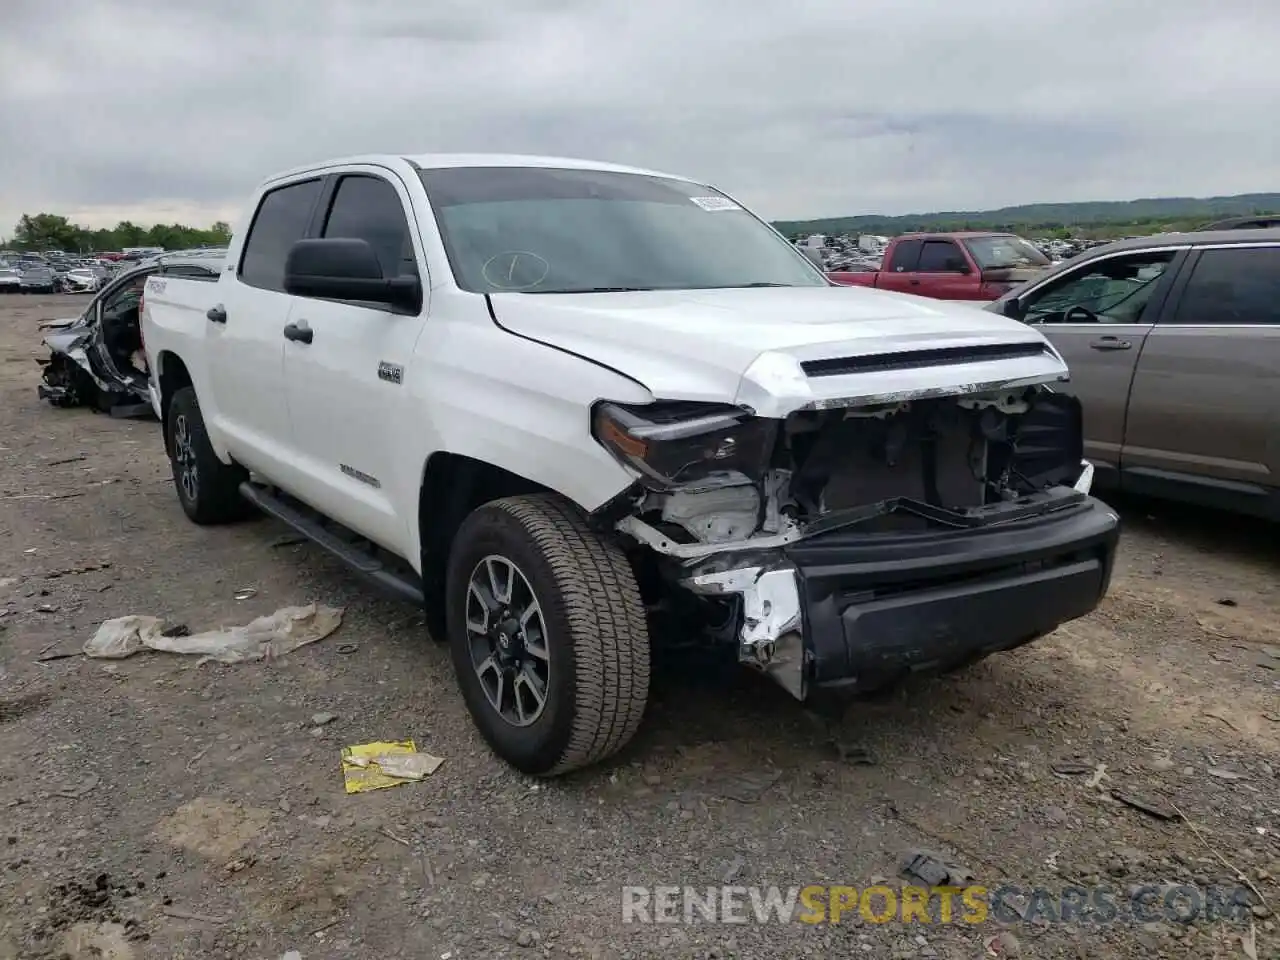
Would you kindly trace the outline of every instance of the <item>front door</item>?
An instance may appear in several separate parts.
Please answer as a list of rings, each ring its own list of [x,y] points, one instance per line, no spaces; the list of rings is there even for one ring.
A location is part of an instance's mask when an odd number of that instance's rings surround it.
[[[146,388],[145,362],[137,356],[141,348],[139,307],[150,272],[139,272],[104,289],[91,308],[95,315],[96,325],[93,337],[93,348],[105,369],[116,374],[123,383],[139,388]]]
[[[1172,268],[1182,253],[1178,248],[1102,257],[1063,274],[1019,297],[1024,321],[1039,328],[1065,358],[1072,380],[1058,389],[1077,395],[1083,407],[1086,457],[1108,472],[1118,471],[1125,434],[1126,411],[1134,370],[1153,322],[1147,306],[1158,306],[1174,273]]]
[[[286,378],[295,447],[308,462],[311,504],[322,512],[340,516],[356,531],[403,557],[415,539],[392,504],[414,501],[421,480],[419,464],[410,466],[396,456],[402,447],[396,434],[421,422],[401,413],[414,407],[403,378],[427,312],[414,317],[386,306],[296,297],[287,322],[292,328],[309,330],[308,340],[283,340]],[[385,277],[418,274],[419,255],[405,210],[410,208],[408,195],[399,181],[373,170],[340,174],[323,226],[322,236],[366,239],[376,250]]]

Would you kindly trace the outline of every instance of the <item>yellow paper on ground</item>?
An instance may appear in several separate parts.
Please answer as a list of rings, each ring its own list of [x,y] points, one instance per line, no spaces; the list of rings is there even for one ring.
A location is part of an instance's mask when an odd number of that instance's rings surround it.
[[[345,747],[341,752],[345,789],[349,795],[419,781],[431,773],[443,763],[442,759],[418,753],[413,740],[397,742],[376,742]],[[388,769],[384,770],[378,761],[384,758]],[[391,775],[394,770],[399,776]]]

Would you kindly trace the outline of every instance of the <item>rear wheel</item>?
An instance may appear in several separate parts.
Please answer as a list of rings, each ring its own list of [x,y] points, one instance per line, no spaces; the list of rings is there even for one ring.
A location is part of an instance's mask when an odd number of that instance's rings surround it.
[[[175,393],[168,408],[165,427],[167,443],[176,490],[184,512],[195,523],[205,525],[225,523],[244,518],[252,509],[239,493],[239,485],[248,478],[247,471],[237,465],[225,464],[218,458],[211,445],[204,425],[194,388],[186,386]]]
[[[511,497],[484,505],[467,517],[458,532],[451,551],[446,589],[448,632],[455,669],[467,706],[482,735],[499,756],[526,774],[552,776],[596,763],[617,751],[632,738],[642,719],[649,687],[650,649],[645,613],[632,569],[622,550],[590,529],[579,509],[555,496]]]

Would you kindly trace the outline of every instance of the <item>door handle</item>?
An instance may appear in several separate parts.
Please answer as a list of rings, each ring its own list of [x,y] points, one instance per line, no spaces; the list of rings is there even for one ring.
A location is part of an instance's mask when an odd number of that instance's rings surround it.
[[[212,322],[221,324],[225,324],[227,320],[227,314],[223,304],[218,304],[208,309],[206,313],[207,319]]]
[[[285,339],[306,344],[312,343],[313,339],[313,330],[305,324],[289,323],[284,328],[283,332]]]
[[[921,281],[917,278],[909,278],[909,285],[919,285]]]
[[[1103,336],[1090,342],[1089,346],[1095,350],[1106,351],[1128,350],[1132,347],[1132,343],[1127,340],[1122,340],[1114,336]]]

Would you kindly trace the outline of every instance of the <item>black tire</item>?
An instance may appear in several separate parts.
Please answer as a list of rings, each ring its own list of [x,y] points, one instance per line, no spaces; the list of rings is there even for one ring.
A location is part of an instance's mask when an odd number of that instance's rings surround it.
[[[239,485],[249,477],[247,471],[240,466],[225,464],[218,458],[209,441],[194,388],[184,387],[176,391],[169,405],[165,422],[166,442],[179,501],[188,518],[197,524],[206,525],[229,523],[247,517],[251,508],[239,493]]]
[[[446,586],[446,612],[451,653],[461,690],[474,722],[495,753],[520,771],[536,776],[555,776],[599,762],[622,748],[633,736],[641,723],[648,695],[650,672],[650,644],[645,613],[632,568],[620,548],[590,529],[580,509],[553,495],[511,497],[484,505],[465,518],[452,544]],[[548,668],[543,708],[527,726],[515,726],[493,706],[475,666],[477,654],[466,623],[472,575],[491,557],[503,558],[517,569],[539,606],[545,625],[544,646]]]

